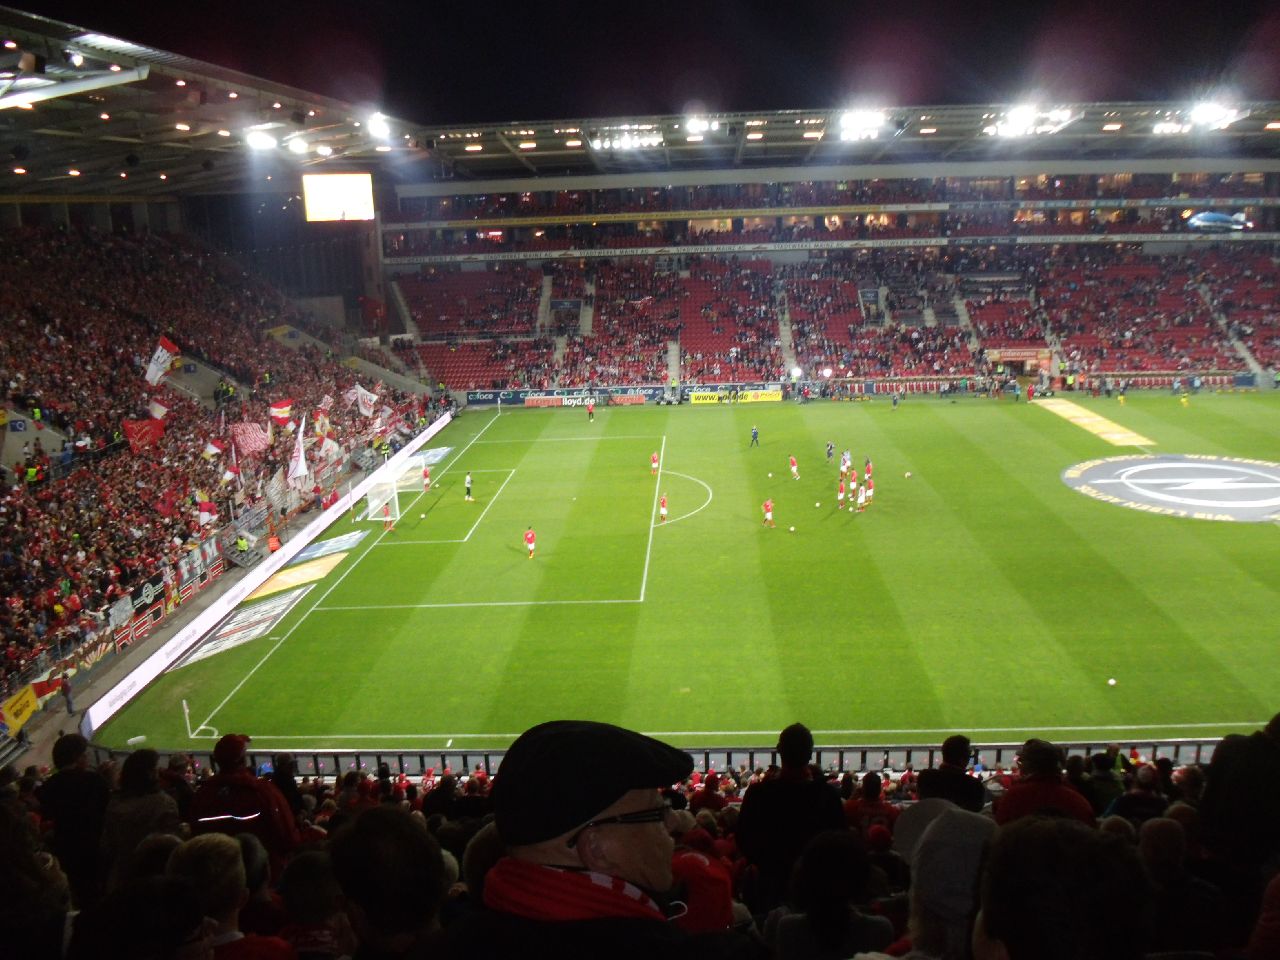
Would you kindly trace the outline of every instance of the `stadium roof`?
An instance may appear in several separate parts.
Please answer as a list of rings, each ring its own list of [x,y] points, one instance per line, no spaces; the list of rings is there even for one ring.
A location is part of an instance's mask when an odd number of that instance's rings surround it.
[[[1135,160],[1197,158],[1280,159],[1280,102],[1184,103],[1062,103],[903,107],[841,111],[828,109],[575,119],[433,126],[387,116],[383,135],[369,127],[377,105],[352,104],[27,13],[0,6],[0,184],[0,195],[117,198],[277,189],[282,174],[292,189],[297,173],[373,170],[380,180],[402,183],[763,168],[846,168],[864,164],[929,164],[992,161]],[[253,150],[249,138],[273,137],[275,145]]]

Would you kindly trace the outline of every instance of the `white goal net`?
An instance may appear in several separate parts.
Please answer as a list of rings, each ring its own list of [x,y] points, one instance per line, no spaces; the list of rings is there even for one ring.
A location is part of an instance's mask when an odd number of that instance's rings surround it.
[[[401,497],[407,495],[411,499],[423,490],[422,471],[422,457],[416,456],[410,458],[403,467],[398,477],[374,484],[364,498],[364,507],[357,518],[361,520],[379,521],[388,518],[395,520],[400,519]],[[384,507],[389,507],[388,512],[384,514]]]

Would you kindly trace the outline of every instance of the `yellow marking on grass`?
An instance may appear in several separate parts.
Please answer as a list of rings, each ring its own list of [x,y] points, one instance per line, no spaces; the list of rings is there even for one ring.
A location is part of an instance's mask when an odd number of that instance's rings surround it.
[[[347,554],[341,552],[326,556],[291,567],[285,568],[270,578],[246,599],[255,600],[278,592],[321,580],[330,573]]]
[[[1046,398],[1035,401],[1034,406],[1045,409],[1094,434],[1110,444],[1118,446],[1155,446],[1155,441],[1134,432],[1102,416],[1092,412],[1069,400],[1058,398]]]

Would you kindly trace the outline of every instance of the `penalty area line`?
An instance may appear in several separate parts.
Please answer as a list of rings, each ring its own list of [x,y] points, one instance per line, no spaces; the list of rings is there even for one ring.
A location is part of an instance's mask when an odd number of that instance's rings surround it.
[[[654,520],[661,488],[662,475],[665,464],[665,448],[666,436],[663,434],[659,455],[658,468],[650,514],[650,526],[640,591],[639,602],[643,602],[646,596],[647,582],[650,567],[652,546],[656,524]]]
[[[484,607],[513,607],[567,605],[602,605],[635,604],[642,603],[641,599],[562,599],[555,600],[448,602],[413,604],[318,606],[312,609],[323,612],[336,611],[354,611],[408,609],[438,609]]]

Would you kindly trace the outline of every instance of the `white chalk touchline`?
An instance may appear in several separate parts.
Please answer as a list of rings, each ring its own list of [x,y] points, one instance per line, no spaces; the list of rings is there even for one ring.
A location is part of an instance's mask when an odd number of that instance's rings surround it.
[[[487,607],[511,607],[553,605],[582,605],[635,604],[643,601],[639,599],[559,599],[553,600],[451,602],[411,604],[319,606],[312,609],[323,612],[332,611],[354,611],[404,609],[425,609]]]
[[[1228,721],[1220,723],[1194,723],[1027,727],[998,727],[976,728],[960,725],[943,728],[826,729],[818,729],[811,731],[815,736],[953,733],[961,729],[967,733],[1008,733],[1126,731],[1155,730],[1183,730],[1212,728],[1261,727],[1268,721]],[[391,734],[387,733],[282,735],[252,734],[256,740],[407,740],[482,739],[515,739],[520,733],[497,732],[493,733],[449,734],[425,733]],[[650,731],[645,734],[652,737],[722,737],[777,736],[777,729],[765,730],[705,731]]]
[[[605,435],[603,436],[560,437],[523,438],[513,439],[494,439],[478,441],[482,444],[516,444],[566,442],[588,442],[646,440],[659,439],[658,435]]]
[[[650,526],[639,600],[643,601],[646,595],[647,581],[650,566],[651,554],[655,526],[653,519],[656,514],[659,495],[661,488],[662,473],[665,465],[665,446],[666,438],[663,434],[659,455],[658,468],[650,514]]]

